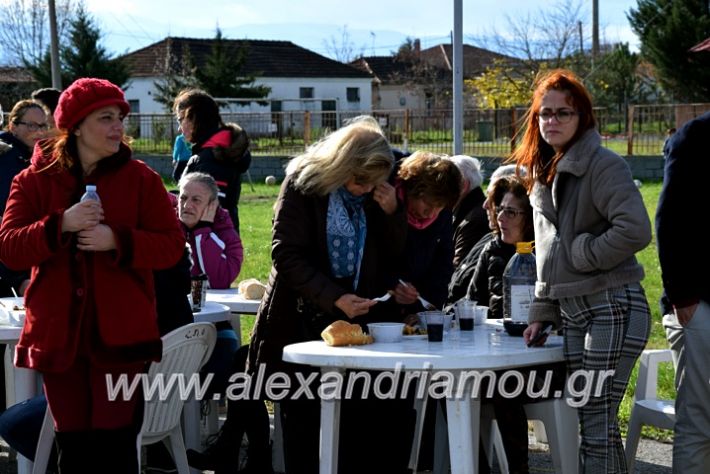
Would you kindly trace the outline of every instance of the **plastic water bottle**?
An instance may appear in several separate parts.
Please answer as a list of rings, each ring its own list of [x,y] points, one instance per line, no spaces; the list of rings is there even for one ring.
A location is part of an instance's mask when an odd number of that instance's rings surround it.
[[[536,261],[535,257],[532,253],[534,242],[518,242],[516,245],[516,253],[508,263],[504,271],[503,278],[503,300],[504,306],[503,310],[504,318],[527,323],[530,305],[533,301],[536,278]]]
[[[96,201],[100,203],[101,201],[97,192],[96,191],[96,185],[86,185],[85,192],[80,199],[81,202],[89,200],[93,200]]]

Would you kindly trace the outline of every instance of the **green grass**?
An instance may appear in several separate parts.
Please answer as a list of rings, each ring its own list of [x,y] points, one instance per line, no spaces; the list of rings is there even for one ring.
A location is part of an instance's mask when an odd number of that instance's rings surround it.
[[[239,206],[240,226],[245,253],[245,259],[238,281],[248,278],[257,278],[263,282],[267,281],[271,265],[270,251],[271,245],[271,224],[273,215],[272,208],[278,193],[278,186],[270,186],[255,183],[253,191],[248,183],[244,183]],[[661,320],[660,309],[658,303],[662,290],[660,268],[656,251],[655,231],[653,241],[647,248],[636,255],[647,273],[643,283],[652,312],[652,329],[647,349],[668,348]],[[674,372],[671,364],[662,364],[659,375],[659,398],[675,398],[674,381]],[[653,222],[661,186],[659,182],[653,183],[646,182],[640,189],[652,223]],[[622,431],[626,431],[630,413],[631,401],[636,383],[638,364],[632,374],[629,386],[620,409],[620,416]],[[643,431],[644,436],[669,441],[672,437],[672,432],[645,427]],[[247,341],[254,323],[254,317],[242,316],[242,340]]]

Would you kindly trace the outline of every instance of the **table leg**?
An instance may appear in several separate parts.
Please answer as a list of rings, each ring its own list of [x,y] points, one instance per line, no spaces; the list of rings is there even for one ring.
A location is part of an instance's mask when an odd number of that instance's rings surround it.
[[[201,451],[201,418],[200,401],[193,398],[185,401],[183,408],[183,428],[185,448]],[[199,474],[203,471],[191,468],[190,470],[191,474]]]
[[[321,399],[321,421],[320,444],[320,474],[331,474],[337,472],[338,460],[339,432],[341,401],[338,396],[333,399]],[[344,369],[337,369],[330,367],[321,369],[323,374],[337,372],[344,374]]]
[[[471,389],[467,388],[461,398],[454,397],[446,399],[446,403],[451,472],[459,474],[473,474],[478,471],[479,445],[480,419],[480,398],[471,398]],[[455,381],[458,383],[458,376]]]
[[[241,342],[241,313],[232,312],[230,322],[236,334],[237,339],[238,347],[241,347],[242,343]]]

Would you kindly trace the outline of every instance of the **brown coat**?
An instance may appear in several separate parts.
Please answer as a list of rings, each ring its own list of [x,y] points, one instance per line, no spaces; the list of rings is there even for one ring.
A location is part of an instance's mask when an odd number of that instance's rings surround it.
[[[267,288],[258,312],[256,324],[251,339],[248,366],[250,372],[255,372],[261,363],[267,364],[267,373],[287,369],[281,360],[283,347],[288,344],[321,338],[319,334],[330,322],[347,317],[333,305],[342,294],[353,293],[344,282],[335,280],[330,273],[330,265],[327,253],[326,228],[328,196],[305,195],[293,187],[291,177],[283,182],[276,204],[273,228],[272,253],[273,264]],[[367,229],[366,240],[358,287],[354,294],[363,297],[376,297],[395,287],[394,261],[404,247],[407,224],[403,207],[391,216],[386,216],[375,202],[369,198],[366,202]],[[369,314],[356,318],[350,322],[363,324],[395,317],[396,312],[386,303],[380,303],[371,309]]]

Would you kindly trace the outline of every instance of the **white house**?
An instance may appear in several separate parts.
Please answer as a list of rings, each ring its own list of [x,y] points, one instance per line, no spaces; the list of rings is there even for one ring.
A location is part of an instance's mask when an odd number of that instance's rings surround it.
[[[301,127],[302,114],[294,114],[292,118],[285,112],[308,110],[312,112],[311,127],[337,127],[339,114],[351,115],[363,110],[370,110],[372,102],[372,77],[366,72],[323,56],[288,41],[246,40],[224,40],[230,48],[245,48],[244,73],[255,77],[254,85],[266,85],[272,90],[263,103],[250,102],[245,106],[239,106],[235,100],[229,100],[230,106],[223,108],[223,113],[233,112],[240,115],[238,121],[252,133],[273,132],[276,127]],[[211,52],[213,39],[168,38],[126,55],[131,73],[130,82],[125,92],[133,113],[146,114],[166,113],[164,106],[154,100],[155,83],[165,76],[166,65],[183,57],[184,52],[188,51],[193,63],[199,68]],[[272,112],[269,123],[249,123],[248,112]]]

